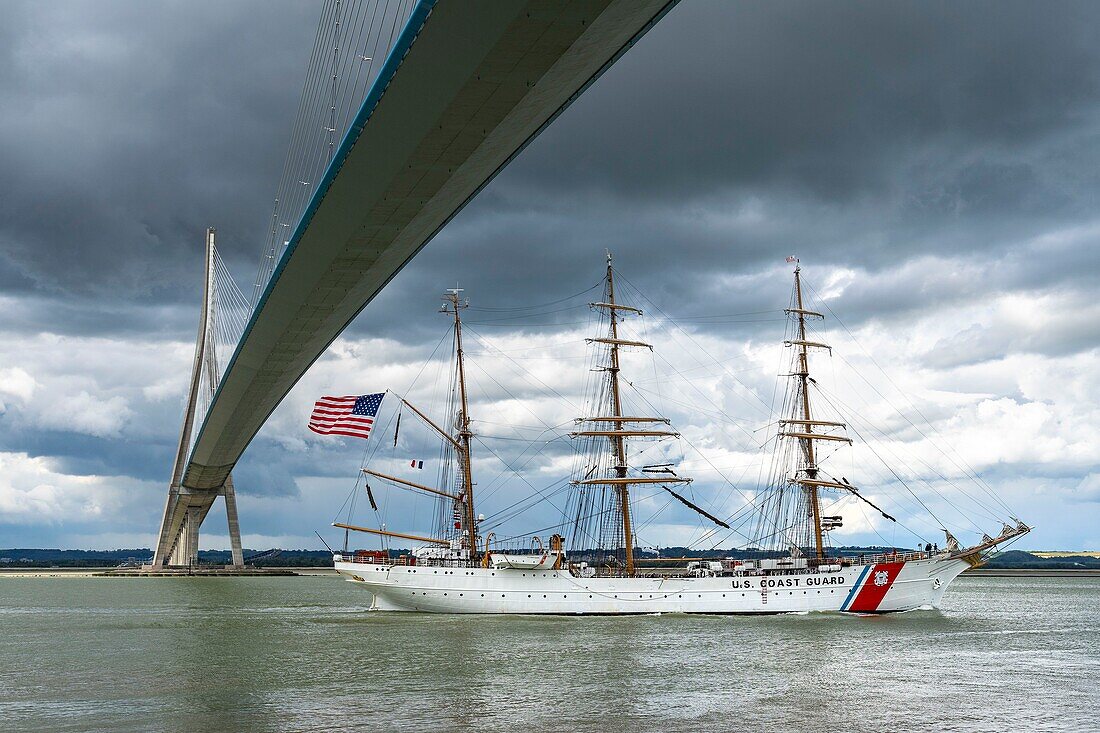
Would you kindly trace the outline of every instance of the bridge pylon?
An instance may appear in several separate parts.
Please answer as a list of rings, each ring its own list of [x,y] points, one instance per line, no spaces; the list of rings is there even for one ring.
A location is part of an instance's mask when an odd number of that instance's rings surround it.
[[[208,405],[217,389],[220,377],[216,354],[216,306],[215,263],[216,257],[215,228],[208,228],[206,233],[205,270],[202,306],[190,382],[181,431],[164,513],[153,560],[153,567],[198,565],[199,529],[216,499],[222,496],[226,506],[233,567],[244,567],[234,486],[230,475],[220,487],[196,489],[185,486],[183,481],[196,420],[199,402]]]

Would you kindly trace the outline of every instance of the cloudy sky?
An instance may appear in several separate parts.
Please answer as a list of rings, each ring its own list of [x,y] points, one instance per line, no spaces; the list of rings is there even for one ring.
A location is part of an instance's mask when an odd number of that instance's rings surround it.
[[[799,255],[816,302],[833,313],[825,334],[837,349],[814,360],[823,391],[863,439],[828,460],[922,536],[937,542],[933,524],[882,464],[890,464],[935,514],[969,540],[1010,513],[1038,526],[1021,547],[1100,549],[1100,306],[1097,302],[1100,250],[1100,7],[1094,3],[738,3],[685,0],[577,102],[400,274],[294,390],[247,452],[235,475],[246,547],[314,547],[352,489],[364,446],[311,436],[304,424],[316,395],[396,389],[439,407],[439,365],[428,360],[448,327],[437,311],[441,289],[460,283],[475,306],[469,312],[479,475],[487,515],[567,477],[571,464],[564,424],[582,409],[589,292],[601,275],[604,248],[612,248],[627,291],[647,314],[628,328],[657,344],[659,357],[631,357],[633,404],[651,405],[672,417],[686,441],[653,449],[697,476],[697,498],[729,516],[765,473],[791,281],[785,255]],[[265,237],[320,5],[266,1],[229,3],[3,3],[0,13],[0,547],[149,547],[159,522],[178,433],[198,310],[204,228],[215,225],[227,263],[248,293]],[[642,545],[682,543],[703,531],[696,519],[647,498],[640,506]],[[911,543],[914,537],[844,501],[845,528],[835,541]],[[388,525],[424,530],[429,511],[395,496]],[[396,452],[379,450],[379,462],[436,455],[412,428]],[[541,528],[557,520],[561,494],[505,526]],[[226,546],[219,506],[208,521],[203,546]]]

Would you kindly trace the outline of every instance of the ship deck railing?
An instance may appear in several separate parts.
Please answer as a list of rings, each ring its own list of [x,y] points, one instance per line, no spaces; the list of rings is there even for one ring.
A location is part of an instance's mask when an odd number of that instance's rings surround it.
[[[914,551],[895,551],[870,554],[848,555],[824,560],[819,564],[864,565],[895,562],[905,562],[929,559],[939,556],[945,556],[949,554],[945,549],[938,552]]]
[[[893,551],[870,554],[850,555],[826,558],[820,561],[810,560],[809,567],[801,568],[762,569],[757,568],[734,571],[749,574],[768,574],[777,572],[803,574],[817,572],[817,567],[837,565],[845,566],[914,561],[946,556],[950,553],[944,549],[937,552],[914,551],[898,552]],[[383,557],[375,554],[340,553],[341,562],[361,564],[396,566],[410,566],[414,565],[435,566],[470,565],[465,561],[425,559],[418,562],[414,556]],[[653,574],[668,577],[689,576],[677,567],[667,567],[666,572]],[[641,565],[638,569],[641,576],[658,568]],[[615,573],[598,573],[596,575],[618,575]]]
[[[386,557],[381,557],[373,555],[345,554],[340,554],[340,562],[360,564],[387,565],[387,566],[402,565],[417,565],[416,558],[412,556]]]

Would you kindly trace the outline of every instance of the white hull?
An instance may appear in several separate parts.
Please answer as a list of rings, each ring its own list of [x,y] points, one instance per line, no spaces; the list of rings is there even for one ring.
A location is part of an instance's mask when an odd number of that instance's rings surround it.
[[[335,567],[340,574],[374,594],[373,610],[447,613],[609,615],[667,613],[742,614],[768,614],[813,611],[836,611],[858,613],[882,613],[937,606],[951,581],[970,565],[962,559],[945,557],[851,566],[835,572],[703,577],[580,578],[565,571],[392,565],[348,562],[337,556]]]

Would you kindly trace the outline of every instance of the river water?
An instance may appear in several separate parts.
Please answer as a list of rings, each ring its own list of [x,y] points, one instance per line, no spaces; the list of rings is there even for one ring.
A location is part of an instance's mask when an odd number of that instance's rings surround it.
[[[362,730],[599,731],[1099,731],[1100,721],[1100,578],[961,578],[948,590],[943,609],[869,618],[819,614],[761,617],[471,617],[368,613],[369,596],[332,576],[277,578],[0,578],[0,731],[358,731]]]

